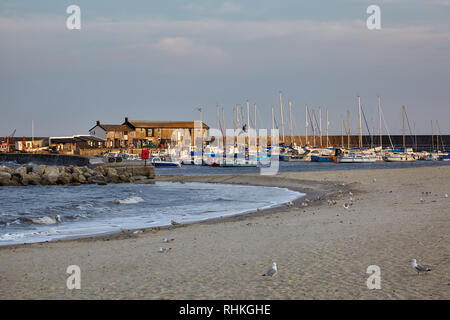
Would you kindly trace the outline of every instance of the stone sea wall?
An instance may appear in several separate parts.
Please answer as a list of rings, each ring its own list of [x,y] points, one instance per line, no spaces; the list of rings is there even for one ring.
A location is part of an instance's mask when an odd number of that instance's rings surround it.
[[[56,166],[66,166],[70,165],[79,166],[85,166],[89,165],[89,158],[80,156],[72,155],[46,154],[17,153],[0,153],[0,162],[15,162],[19,164],[25,164],[29,163],[38,164],[42,164]]]
[[[138,167],[117,167],[113,168],[103,165],[93,167],[83,166],[59,166],[37,165],[27,165],[25,166],[19,166],[10,168],[5,166],[0,166],[0,186],[16,186],[39,185],[71,185],[92,184],[105,185],[109,183],[130,183],[135,182],[148,183],[152,183],[155,176],[154,167],[149,166],[145,167],[142,166]]]

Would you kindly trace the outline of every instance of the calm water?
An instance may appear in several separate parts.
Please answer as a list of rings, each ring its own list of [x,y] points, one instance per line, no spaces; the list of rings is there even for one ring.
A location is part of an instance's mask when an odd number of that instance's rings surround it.
[[[337,164],[333,163],[305,162],[280,162],[279,172],[304,172],[319,171],[365,169],[384,169],[407,168],[411,168],[429,166],[435,166],[450,165],[450,161],[425,161],[403,162],[382,162],[368,163],[341,163]],[[209,175],[234,174],[259,173],[261,169],[254,167],[243,167],[239,168],[233,167],[216,167],[200,166],[186,165],[180,168],[156,168],[156,175]]]
[[[111,184],[106,186],[84,185],[76,187],[62,186],[0,187],[0,191],[3,200],[0,204],[0,245],[31,242],[38,242],[71,237],[79,237],[114,232],[118,232],[121,228],[130,229],[169,225],[171,221],[186,222],[198,221],[210,218],[254,211],[258,208],[267,208],[291,201],[303,194],[281,188],[214,184],[157,182],[153,185],[131,184]]]

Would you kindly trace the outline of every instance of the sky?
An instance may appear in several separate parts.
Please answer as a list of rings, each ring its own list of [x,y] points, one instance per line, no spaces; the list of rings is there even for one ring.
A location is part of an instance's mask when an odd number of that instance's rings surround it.
[[[285,110],[286,132],[288,128],[288,101],[292,101],[294,134],[305,134],[305,103],[317,113],[320,106],[325,127],[325,109],[329,111],[329,134],[340,134],[340,117],[347,119],[347,110],[351,115],[350,127],[353,133],[357,133],[357,96],[361,96],[361,101],[369,127],[378,129],[377,97],[381,95],[381,104],[390,134],[401,134],[402,124],[401,106],[405,104],[411,129],[415,121],[418,134],[431,134],[431,120],[439,120],[440,134],[450,134],[450,0],[324,0],[320,1],[278,0],[183,1],[179,0],[154,1],[150,0],[121,1],[109,0],[0,0],[0,136],[8,135],[17,128],[16,136],[31,136],[31,122],[34,120],[35,136],[64,136],[87,133],[97,120],[107,124],[122,123],[124,118],[144,120],[199,120],[198,107],[203,108],[203,120],[212,127],[217,125],[216,106],[224,109],[226,128],[232,128],[233,109],[236,104],[257,104],[257,127],[270,127],[272,106],[280,124],[279,93],[281,89]],[[66,26],[66,8],[73,3],[81,8],[81,30],[68,30]],[[381,10],[381,30],[369,30],[366,25],[368,5],[377,4]]]

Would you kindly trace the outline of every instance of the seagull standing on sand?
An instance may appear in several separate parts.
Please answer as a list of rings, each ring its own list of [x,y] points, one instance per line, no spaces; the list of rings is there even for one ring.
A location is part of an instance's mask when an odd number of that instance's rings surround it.
[[[277,266],[275,262],[273,262],[272,267],[265,272],[262,276],[268,276],[272,277],[276,275],[277,273]]]
[[[425,266],[418,264],[417,265],[416,259],[412,259],[412,266],[413,270],[417,271],[417,272],[419,276],[420,272],[426,272],[431,271],[431,269]]]

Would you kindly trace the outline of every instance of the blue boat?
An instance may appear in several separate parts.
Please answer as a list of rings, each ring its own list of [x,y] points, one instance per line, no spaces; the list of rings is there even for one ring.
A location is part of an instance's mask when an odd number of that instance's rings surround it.
[[[181,167],[181,163],[176,161],[165,161],[158,157],[154,157],[153,159],[152,157],[151,163],[156,167]]]
[[[311,162],[334,162],[333,157],[331,155],[327,156],[313,155],[311,155]]]

